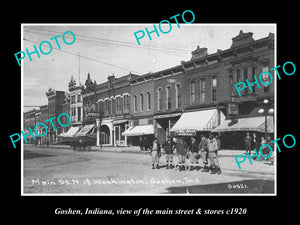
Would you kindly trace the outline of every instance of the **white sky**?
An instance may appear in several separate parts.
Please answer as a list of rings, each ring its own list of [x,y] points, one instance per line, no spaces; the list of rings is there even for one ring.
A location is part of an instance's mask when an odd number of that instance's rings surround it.
[[[41,41],[49,41],[53,47],[52,53],[45,55],[41,54],[39,59],[36,54],[31,55],[32,61],[29,60],[28,56],[22,61],[23,65],[23,103],[25,106],[32,105],[40,105],[47,104],[47,98],[45,93],[50,86],[56,90],[66,91],[72,74],[77,82],[79,77],[79,60],[78,53],[82,56],[80,60],[80,81],[83,85],[89,72],[91,75],[91,79],[96,81],[98,84],[106,81],[108,76],[113,74],[117,77],[127,75],[130,71],[139,75],[158,71],[179,65],[182,60],[187,61],[191,59],[191,51],[195,50],[197,45],[208,48],[208,54],[214,53],[219,49],[224,50],[230,48],[232,42],[232,38],[238,35],[240,30],[244,32],[252,32],[255,40],[268,36],[269,32],[275,33],[275,26],[271,24],[197,24],[188,24],[180,23],[180,29],[176,24],[172,24],[172,30],[167,34],[160,33],[158,38],[155,32],[151,34],[152,39],[150,41],[146,33],[144,38],[140,39],[141,45],[138,44],[133,33],[139,30],[145,30],[146,26],[150,32],[153,28],[153,24],[129,24],[125,25],[115,24],[81,24],[73,25],[47,24],[43,25],[23,24],[23,38],[30,41],[23,41],[23,52],[26,48],[30,52],[34,51],[33,44],[38,48]],[[75,42],[71,45],[66,45],[61,38],[58,39],[62,50],[56,50],[57,46],[54,40],[49,39],[55,36],[61,34],[67,31],[71,31],[75,34],[76,38]],[[67,41],[71,42],[71,34],[66,34]],[[46,53],[48,50],[46,43],[42,48]],[[27,111],[33,108],[25,107],[23,111]],[[162,29],[168,31],[168,25]],[[103,63],[112,64],[116,66],[107,65]],[[96,62],[100,61],[105,63]]]

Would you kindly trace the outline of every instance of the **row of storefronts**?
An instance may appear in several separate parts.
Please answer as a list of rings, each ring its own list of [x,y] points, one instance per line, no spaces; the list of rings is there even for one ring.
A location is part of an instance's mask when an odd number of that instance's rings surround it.
[[[89,73],[85,85],[77,85],[72,77],[69,86],[69,91],[66,95],[60,110],[64,112],[69,112],[72,117],[72,123],[68,130],[64,130],[57,135],[58,139],[55,143],[70,144],[77,142],[98,146],[139,146],[146,149],[152,142],[153,138],[157,137],[162,144],[169,137],[184,136],[187,140],[191,135],[199,139],[201,135],[219,134],[223,148],[242,148],[241,141],[247,132],[256,132],[259,136],[274,135],[274,114],[268,113],[268,109],[274,109],[274,84],[272,83],[267,86],[253,87],[253,92],[244,91],[239,98],[233,84],[247,79],[252,82],[253,76],[274,67],[274,35],[270,33],[267,37],[258,40],[254,40],[251,33],[245,33],[241,32],[232,39],[233,43],[229,49],[219,50],[213,54],[207,54],[207,48],[198,47],[192,54],[191,60],[186,62],[182,61],[180,65],[164,70],[139,76],[131,73],[118,78],[113,75],[108,76],[107,82],[99,84],[92,80]]]

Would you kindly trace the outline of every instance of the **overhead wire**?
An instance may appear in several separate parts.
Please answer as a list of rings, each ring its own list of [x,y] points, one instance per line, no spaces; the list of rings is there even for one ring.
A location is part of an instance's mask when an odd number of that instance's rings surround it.
[[[138,46],[137,44],[130,42],[123,41],[110,39],[102,38],[98,37],[94,37],[85,35],[80,35],[78,34],[75,36],[88,38],[93,39],[97,39],[95,40],[90,40],[79,38],[77,38],[78,40],[94,42],[94,43],[105,44],[109,44],[114,45],[127,47],[134,48],[149,50],[160,51],[165,51],[163,52],[169,51],[173,53],[182,54],[186,54],[191,53],[185,49],[173,48],[169,48],[162,46],[156,46],[152,45],[144,46]],[[30,27],[31,28],[27,28],[27,30],[25,32],[36,33],[46,35],[51,35],[49,34],[33,31],[28,30],[29,29],[33,29],[36,30],[49,32],[54,33],[58,33],[53,31],[42,29],[38,29]]]
[[[64,52],[72,55],[79,56],[81,58],[89,60],[100,63],[111,66],[117,68],[131,72],[137,73],[139,74],[143,74],[143,73],[133,70],[120,66],[115,65],[111,63],[104,62],[100,60],[85,56],[70,52],[69,52],[65,50],[59,49],[52,47],[52,49],[54,49],[60,52]],[[23,40],[34,43],[38,43],[39,45],[39,42],[34,41],[24,38],[23,39]]]

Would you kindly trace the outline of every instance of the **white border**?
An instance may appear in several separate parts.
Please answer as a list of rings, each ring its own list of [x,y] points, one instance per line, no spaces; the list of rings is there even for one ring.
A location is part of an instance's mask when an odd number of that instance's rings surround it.
[[[221,194],[161,194],[134,194],[130,193],[126,194],[91,194],[83,193],[73,194],[69,193],[59,194],[45,193],[47,194],[35,193],[24,193],[24,179],[23,181],[24,171],[23,169],[24,165],[23,156],[24,150],[23,148],[24,144],[21,136],[21,196],[277,196],[277,152],[274,147],[275,158],[274,163],[274,177],[275,175],[274,184],[274,193],[236,193],[229,194],[225,193]],[[21,23],[21,52],[24,48],[23,41],[23,26],[87,26],[121,26],[148,25],[152,23],[132,23],[128,24],[106,23],[101,24],[77,23],[70,23],[66,24],[56,23]],[[194,23],[191,25],[203,26],[263,26],[267,25],[275,27],[274,40],[274,66],[278,65],[277,64],[277,23],[228,23],[224,24],[216,23],[203,23],[205,24]],[[275,101],[274,119],[275,123],[274,140],[277,139],[277,76],[273,76],[275,77],[275,81],[274,85],[275,89],[274,91],[275,97],[274,101]],[[23,130],[23,72],[23,61],[21,61],[21,129]],[[182,26],[192,26],[189,24],[179,24]]]

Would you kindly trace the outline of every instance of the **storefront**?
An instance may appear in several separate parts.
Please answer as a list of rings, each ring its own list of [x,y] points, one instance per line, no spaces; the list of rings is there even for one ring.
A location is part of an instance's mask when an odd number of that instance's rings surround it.
[[[216,109],[211,109],[194,111],[184,112],[179,119],[175,124],[169,131],[174,132],[174,136],[196,136],[196,139],[200,140],[200,135],[203,134],[207,134],[209,133],[215,128],[221,124],[225,121],[225,115],[219,110],[215,108]]]
[[[179,113],[175,113],[167,114],[156,115],[153,117],[155,120],[157,125],[156,130],[157,135],[159,143],[164,143],[167,139],[168,136],[171,136],[171,132],[170,131],[171,129],[176,123],[180,117],[182,113],[180,111]]]
[[[147,125],[142,125],[132,126],[122,133],[122,135],[126,136],[128,139],[128,143],[133,146],[139,146],[142,148],[140,149],[145,149],[149,148],[154,138],[154,125],[152,124],[145,124]]]
[[[92,146],[96,145],[96,134],[95,130],[96,128],[95,124],[88,124],[84,126],[74,135],[75,142],[80,145],[88,146]]]
[[[127,146],[127,136],[123,135],[123,132],[128,129],[129,125],[128,124],[128,120],[121,119],[119,120],[115,120],[113,121],[113,125],[114,133],[113,131],[114,137],[114,146]]]
[[[74,141],[74,137],[77,132],[79,131],[80,127],[81,126],[74,126],[70,128],[67,132],[63,133],[62,132],[59,136],[58,134],[58,140],[60,144],[71,145],[73,145]]]
[[[273,116],[267,116],[267,120],[265,120],[265,116],[254,116],[256,117],[234,118],[236,119],[227,120],[219,126],[212,130],[212,132],[216,132],[220,134],[222,148],[229,149],[245,149],[244,142],[244,138],[248,133],[253,139],[254,132],[260,144],[262,138],[264,138],[265,134],[265,125],[267,125],[267,134],[273,141],[274,131],[274,125]]]

